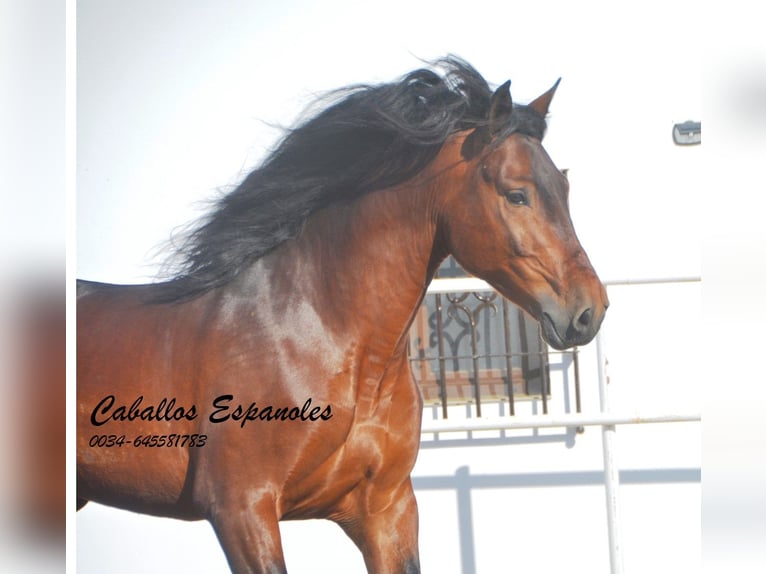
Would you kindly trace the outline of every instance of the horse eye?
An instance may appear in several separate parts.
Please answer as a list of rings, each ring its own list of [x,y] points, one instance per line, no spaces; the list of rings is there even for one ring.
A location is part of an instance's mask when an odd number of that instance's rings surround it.
[[[528,199],[526,193],[522,190],[513,190],[503,193],[508,202],[514,205],[521,206],[525,205],[529,205]]]

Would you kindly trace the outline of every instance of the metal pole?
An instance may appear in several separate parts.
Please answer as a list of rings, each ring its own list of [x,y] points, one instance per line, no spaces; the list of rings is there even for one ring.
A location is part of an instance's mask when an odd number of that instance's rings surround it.
[[[513,369],[511,357],[512,353],[511,335],[509,321],[510,306],[508,300],[503,297],[502,300],[503,324],[505,351],[505,362],[508,385],[507,395],[509,403],[509,414],[515,417],[515,401],[513,385],[514,385],[513,376]]]
[[[444,334],[443,331],[442,306],[441,293],[435,294],[437,333],[437,342],[438,364],[438,382],[440,399],[442,407],[442,417],[447,420],[448,414],[448,399],[445,362],[444,346],[443,339]]]
[[[498,416],[464,419],[442,419],[424,420],[421,429],[421,434],[438,433],[480,431],[519,430],[528,429],[591,426],[610,426],[630,424],[698,422],[702,420],[700,413],[656,413],[652,414],[630,413],[611,413],[583,413],[516,416],[512,417],[504,416]]]
[[[440,278],[432,280],[427,289],[427,293],[442,293],[468,291],[492,291],[493,289],[486,281],[473,277],[461,277],[459,278]],[[701,282],[701,276],[679,276],[675,277],[638,278],[634,279],[630,278],[622,278],[608,279],[601,282],[606,286],[651,285],[674,283],[680,283]]]
[[[606,503],[610,564],[610,574],[623,574],[622,544],[620,531],[618,497],[619,489],[619,470],[615,460],[615,448],[616,428],[615,424],[604,424],[602,428],[602,438]],[[602,330],[597,334],[596,343],[598,366],[598,377],[600,404],[600,413],[609,413],[609,406],[606,368],[606,361]]]

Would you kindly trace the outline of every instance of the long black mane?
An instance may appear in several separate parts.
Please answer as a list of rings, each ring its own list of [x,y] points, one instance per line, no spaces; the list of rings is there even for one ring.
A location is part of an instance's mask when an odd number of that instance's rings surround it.
[[[297,234],[310,214],[326,206],[407,181],[427,166],[436,156],[447,139],[456,132],[485,125],[492,91],[482,76],[466,62],[452,56],[433,63],[432,69],[418,69],[389,84],[352,86],[333,93],[333,103],[298,127],[290,130],[262,165],[250,173],[234,191],[220,198],[209,215],[184,238],[179,248],[180,264],[172,280],[158,285],[158,301],[171,302],[189,299],[227,283],[256,260]],[[511,116],[515,128],[541,139],[546,123],[530,108],[518,107]]]

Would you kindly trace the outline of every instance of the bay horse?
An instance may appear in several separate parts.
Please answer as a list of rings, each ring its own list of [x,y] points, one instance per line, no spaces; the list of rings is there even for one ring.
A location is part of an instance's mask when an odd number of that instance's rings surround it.
[[[568,182],[541,146],[549,107],[557,85],[527,105],[513,105],[508,81],[493,91],[475,68],[450,56],[389,83],[350,87],[285,136],[268,158],[186,235],[174,276],[153,284],[124,286],[78,281],[77,326],[77,508],[90,501],[159,516],[210,521],[234,573],[286,572],[278,526],[280,520],[322,518],[335,521],[360,549],[369,573],[419,573],[417,509],[410,477],[419,447],[422,401],[407,360],[408,329],[439,263],[451,253],[467,271],[485,280],[539,321],[546,341],[557,350],[586,343],[595,336],[608,305],[606,293],[575,234],[568,208]]]

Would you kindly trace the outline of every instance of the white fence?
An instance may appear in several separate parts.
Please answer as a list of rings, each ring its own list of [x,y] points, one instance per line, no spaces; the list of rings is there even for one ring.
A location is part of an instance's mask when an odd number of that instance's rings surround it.
[[[598,365],[598,382],[600,409],[597,413],[579,413],[551,415],[509,416],[486,417],[458,420],[445,419],[424,421],[421,430],[422,434],[495,430],[532,429],[558,427],[575,428],[587,426],[601,426],[602,432],[604,483],[606,499],[606,513],[611,574],[623,574],[623,562],[620,529],[619,468],[617,464],[616,426],[628,424],[687,422],[701,421],[701,414],[697,412],[675,413],[640,412],[636,413],[616,413],[610,411],[604,329],[602,328],[595,340]],[[486,291],[493,289],[485,282],[476,278],[435,279],[427,291],[431,293]],[[701,277],[686,277],[613,280],[605,282],[605,286],[646,285],[699,282]]]

